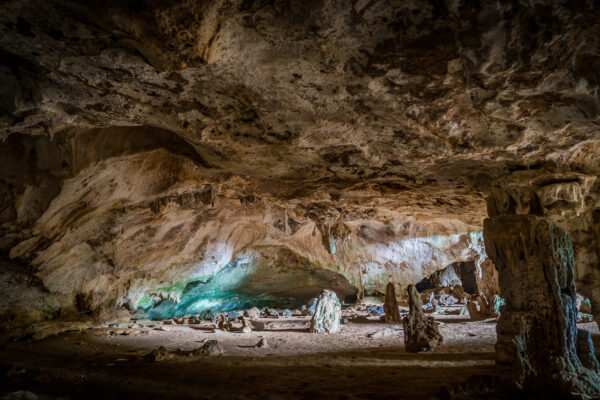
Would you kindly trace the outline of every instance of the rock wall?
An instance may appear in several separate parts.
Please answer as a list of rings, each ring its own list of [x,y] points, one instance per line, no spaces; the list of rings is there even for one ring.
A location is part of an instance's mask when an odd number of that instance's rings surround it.
[[[594,1],[511,1],[502,3],[450,1],[224,1],[110,1],[8,0],[0,6],[0,257],[24,264],[61,303],[60,309],[84,312],[117,305],[136,306],[142,298],[159,293],[178,301],[186,282],[210,278],[242,255],[257,254],[271,266],[291,258],[295,264],[342,275],[359,294],[382,293],[389,280],[403,287],[457,261],[483,261],[481,227],[492,182],[516,174],[537,176],[575,170],[578,179],[538,184],[538,197],[557,223],[573,232],[579,286],[591,295],[597,292],[598,197],[598,151],[600,6]]]

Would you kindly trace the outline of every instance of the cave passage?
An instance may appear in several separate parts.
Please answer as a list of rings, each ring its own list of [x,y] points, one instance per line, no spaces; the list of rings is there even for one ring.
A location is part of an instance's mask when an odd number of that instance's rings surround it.
[[[280,265],[265,265],[251,255],[240,255],[213,276],[204,279],[198,279],[177,283],[167,288],[161,288],[159,294],[168,295],[173,292],[180,291],[178,302],[170,298],[162,300],[160,296],[147,295],[138,302],[139,318],[166,319],[204,313],[208,311],[215,313],[244,310],[254,307],[261,308],[298,309],[311,299],[316,297],[325,289],[334,290],[340,299],[350,305],[356,300],[357,290],[339,273],[312,266],[307,261],[302,268],[295,269]]]

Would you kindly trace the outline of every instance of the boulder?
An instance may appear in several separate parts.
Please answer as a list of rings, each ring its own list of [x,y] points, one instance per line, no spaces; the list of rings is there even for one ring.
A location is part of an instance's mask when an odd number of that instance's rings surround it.
[[[246,316],[252,320],[259,318],[261,313],[259,309],[256,307],[254,307],[250,309],[245,311]]]
[[[341,313],[341,305],[335,292],[328,290],[324,290],[321,294],[317,301],[314,314],[312,318],[309,331],[312,333],[338,333],[341,329],[340,325]]]
[[[386,290],[385,302],[383,306],[385,314],[385,322],[401,322],[399,308],[395,292],[395,285],[390,281],[387,285]]]
[[[164,360],[169,357],[170,354],[164,346],[161,346],[156,349],[152,350],[150,353],[145,356],[146,359],[152,361],[160,361]]]
[[[500,289],[505,302],[497,327],[496,362],[498,375],[504,384],[516,390],[524,390],[527,394],[557,398],[579,398],[600,396],[600,378],[596,372],[593,346],[584,333],[579,334],[576,324],[577,317],[573,251],[569,232],[555,225],[549,218],[532,215],[499,215],[484,220],[484,236],[486,251],[498,269]]]
[[[252,330],[252,325],[249,319],[248,319],[244,316],[241,317],[242,321],[242,332],[245,333],[250,333]]]
[[[223,348],[217,340],[209,340],[198,348],[192,351],[191,356],[218,356],[223,354]]]
[[[433,350],[444,340],[438,330],[438,325],[432,317],[426,316],[423,311],[421,299],[415,285],[409,285],[407,289],[409,304],[409,314],[405,317],[403,322],[405,347],[408,352],[419,352]]]

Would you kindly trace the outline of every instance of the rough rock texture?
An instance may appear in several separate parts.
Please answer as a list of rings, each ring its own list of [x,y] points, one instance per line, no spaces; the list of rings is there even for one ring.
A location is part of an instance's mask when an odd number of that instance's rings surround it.
[[[597,172],[595,175],[578,173],[558,173],[550,174],[537,171],[520,171],[497,182],[488,199],[488,211],[490,216],[506,214],[525,214],[544,215],[571,234],[574,252],[575,270],[575,279],[578,290],[591,300],[592,309],[597,321],[600,314],[600,183]]]
[[[405,346],[407,352],[413,352],[432,351],[444,340],[439,332],[438,323],[434,321],[433,317],[427,316],[423,312],[421,299],[414,285],[409,285],[407,289],[409,302],[409,313],[403,320]]]
[[[390,281],[386,287],[385,301],[383,305],[384,310],[385,314],[385,322],[401,322],[400,313],[395,291],[395,285]]]
[[[178,303],[190,283],[206,282],[241,256],[278,271],[292,260],[295,280],[302,279],[300,294],[275,273],[258,292],[282,285],[281,296],[312,296],[308,276],[316,270],[331,271],[320,280],[336,280],[346,293],[351,288],[360,295],[383,294],[389,280],[406,287],[457,261],[485,260],[480,231],[491,181],[516,173],[552,173],[575,170],[579,180],[543,185],[548,203],[558,211],[565,202],[587,205],[579,230],[598,234],[598,203],[590,203],[587,190],[598,193],[598,151],[600,9],[596,2],[512,1],[508,2],[424,1],[184,1],[10,0],[0,3],[0,256],[24,263],[56,300],[61,313],[94,313],[114,306],[143,309],[170,300]],[[578,285],[591,293],[600,291],[597,244],[575,234]],[[597,247],[579,251],[580,242]]]
[[[311,320],[309,332],[312,333],[338,333],[341,329],[340,325],[341,313],[341,305],[334,291],[324,290],[319,297],[314,314]]]
[[[574,262],[570,234],[553,223],[550,219],[532,215],[500,215],[485,220],[484,231],[487,252],[498,270],[500,287],[506,302],[497,326],[496,362],[499,375],[506,385],[539,395],[543,393],[564,398],[579,398],[596,397],[600,395],[600,378],[597,373],[595,358],[589,335],[579,334],[576,324],[576,297],[574,277]]]

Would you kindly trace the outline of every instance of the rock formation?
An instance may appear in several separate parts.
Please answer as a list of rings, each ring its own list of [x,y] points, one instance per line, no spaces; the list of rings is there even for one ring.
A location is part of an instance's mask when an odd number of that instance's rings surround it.
[[[409,304],[409,314],[403,319],[404,335],[404,339],[406,351],[411,352],[433,351],[438,345],[442,343],[443,339],[438,329],[438,325],[433,318],[424,314],[422,307],[421,299],[414,285],[409,285],[407,289]]]
[[[0,168],[0,255],[26,267],[28,281],[42,284],[53,307],[33,308],[28,300],[10,299],[0,312],[22,311],[22,321],[64,315],[96,314],[115,307],[145,310],[166,301],[179,304],[185,291],[198,288],[241,257],[253,257],[260,269],[281,270],[292,260],[295,280],[304,274],[303,285],[272,281],[253,286],[261,293],[282,286],[281,296],[294,295],[299,304],[319,293],[325,279],[337,279],[340,297],[383,293],[389,280],[406,287],[457,261],[483,261],[481,222],[485,215],[485,198],[493,181],[506,177],[576,171],[538,184],[540,204],[560,216],[565,205],[578,211],[563,213],[576,245],[577,283],[595,303],[600,296],[597,262],[598,239],[597,166],[598,72],[598,17],[593,2],[546,4],[538,2],[354,2],[351,6],[331,0],[274,4],[257,1],[174,2],[11,0],[0,3]],[[324,270],[317,289],[305,276]]]
[[[321,294],[316,305],[315,312],[311,320],[309,332],[314,333],[338,333],[341,329],[340,325],[341,313],[341,305],[334,291],[324,290]]]
[[[574,261],[570,235],[547,218],[533,215],[496,215],[491,212],[491,218],[484,221],[484,234],[487,252],[498,270],[500,287],[506,304],[503,308],[497,327],[496,361],[498,372],[505,385],[540,396],[544,393],[563,398],[586,398],[600,396],[600,378],[597,374],[597,364],[589,336],[584,333],[578,334],[576,323],[576,297],[574,277]]]
[[[400,313],[395,291],[395,285],[390,281],[386,287],[385,301],[383,306],[385,314],[385,322],[401,322]]]

